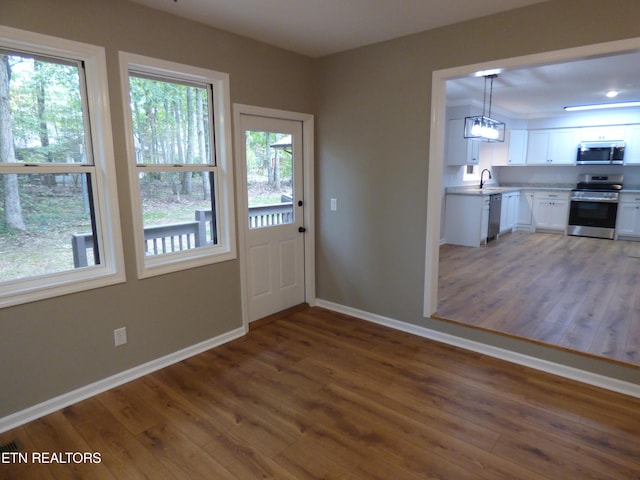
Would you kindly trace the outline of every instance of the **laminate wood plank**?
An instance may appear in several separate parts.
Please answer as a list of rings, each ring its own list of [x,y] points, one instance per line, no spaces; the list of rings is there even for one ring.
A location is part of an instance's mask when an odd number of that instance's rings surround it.
[[[145,401],[139,396],[139,387],[136,385],[126,384],[119,387],[109,390],[99,397],[99,400],[108,411],[124,425],[126,425],[130,432],[135,435],[144,431],[152,426],[160,424],[164,421],[163,417],[147,406]]]
[[[581,384],[318,308],[308,308],[287,312],[250,330],[247,336],[168,367],[1,435],[0,439],[19,439],[26,448],[55,451],[84,450],[101,452],[102,464],[68,467],[0,465],[0,478],[68,478],[239,479],[401,479],[552,480],[559,478],[636,478],[640,468],[640,400]]]
[[[223,480],[237,480],[235,476],[178,430],[172,424],[168,423],[152,427],[136,436],[139,440],[165,467],[176,479],[185,480],[212,478]]]
[[[396,462],[390,463],[371,455],[366,461],[360,463],[356,466],[348,473],[340,477],[340,480],[387,480],[391,479],[414,480],[423,480],[428,477],[419,474],[415,474],[404,468]]]
[[[503,435],[494,449],[493,453],[516,462],[535,472],[542,474],[551,471],[556,472],[557,478],[578,478],[588,480],[610,480],[637,479],[640,471],[640,464],[630,460],[624,461],[613,457],[596,449],[573,443],[550,434],[531,429],[518,432],[517,438],[509,434]]]
[[[237,479],[251,479],[256,478],[265,479],[298,480],[293,474],[273,460],[271,455],[263,453],[250,444],[257,444],[256,439],[244,440],[239,439],[231,433],[218,434],[211,437],[209,442],[202,449],[222,465]]]
[[[53,454],[80,453],[93,453],[92,448],[84,439],[73,426],[68,423],[62,412],[58,411],[43,418],[34,421],[25,426],[26,431],[31,439],[37,453],[46,454],[52,459],[47,465],[56,480],[87,478],[99,480],[115,480],[116,478],[101,460],[99,463],[75,463],[75,461],[53,461]]]
[[[479,248],[442,245],[440,252],[439,300],[437,317],[566,349],[573,350],[640,367],[640,313],[634,300],[640,296],[640,242],[618,241],[548,234],[515,232]]]
[[[218,435],[223,429],[209,418],[207,414],[185,399],[152,376],[145,376],[137,387],[137,392],[148,408],[152,409],[163,417],[164,421],[172,424],[197,445],[201,446],[209,442],[212,436]]]
[[[11,431],[0,434],[0,445],[4,445],[13,443],[19,447],[15,454],[27,454],[27,461],[22,461],[22,459],[15,458],[15,460],[5,459],[6,463],[0,463],[0,480],[22,480],[27,479],[50,480],[56,480],[46,464],[35,463],[31,461],[31,453],[39,451],[25,430],[25,428],[20,427]]]
[[[66,408],[62,411],[65,417],[91,447],[93,451],[99,452],[104,459],[109,470],[117,479],[142,479],[175,480],[175,476],[171,474],[155,456],[141,444],[129,430],[120,422],[96,399],[92,398]]]

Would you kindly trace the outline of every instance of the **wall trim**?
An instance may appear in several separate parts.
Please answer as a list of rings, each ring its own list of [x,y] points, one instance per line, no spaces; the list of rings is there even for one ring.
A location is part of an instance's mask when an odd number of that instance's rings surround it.
[[[640,385],[612,378],[591,372],[534,357],[434,330],[429,328],[411,324],[317,298],[316,306],[351,316],[425,338],[461,348],[523,366],[528,367],[565,378],[630,396],[640,398]]]
[[[59,410],[78,402],[146,375],[241,337],[247,333],[247,329],[243,326],[220,335],[177,351],[95,382],[55,397],[7,416],[0,418],[0,433],[2,433]]]

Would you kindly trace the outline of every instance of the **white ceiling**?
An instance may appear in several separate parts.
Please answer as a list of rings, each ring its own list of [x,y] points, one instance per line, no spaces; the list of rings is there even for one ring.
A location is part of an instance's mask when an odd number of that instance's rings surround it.
[[[540,0],[219,0],[131,0],[131,1],[289,50],[313,57],[318,57],[412,34],[545,1]]]
[[[547,0],[198,0],[130,0],[136,3],[206,24],[311,57],[319,57],[463,21],[542,2]],[[590,59],[567,63],[514,69],[502,72],[494,83],[493,105],[496,110],[519,117],[535,117],[561,114],[563,106],[605,102],[604,93],[609,89],[617,89],[621,92],[616,101],[640,100],[640,54],[634,53],[613,57]],[[447,81],[447,105],[474,104],[482,105],[483,79],[469,77]]]
[[[494,81],[492,105],[496,111],[517,117],[526,118],[561,115],[565,106],[640,100],[640,52],[630,52],[617,55],[584,59],[563,63],[527,67],[502,71]],[[484,78],[467,77],[447,81],[447,105],[465,105],[474,104],[482,106],[484,91]],[[608,90],[617,90],[620,94],[613,100],[607,99],[605,95]]]

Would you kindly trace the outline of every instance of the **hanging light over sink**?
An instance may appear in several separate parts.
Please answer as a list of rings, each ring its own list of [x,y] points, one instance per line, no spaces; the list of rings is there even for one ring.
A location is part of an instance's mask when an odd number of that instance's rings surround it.
[[[491,118],[493,82],[497,74],[484,75],[484,87],[483,108],[482,115],[465,117],[464,138],[474,140],[488,142],[504,142],[505,130],[505,123],[499,121]],[[490,80],[489,102],[487,111],[487,81]]]

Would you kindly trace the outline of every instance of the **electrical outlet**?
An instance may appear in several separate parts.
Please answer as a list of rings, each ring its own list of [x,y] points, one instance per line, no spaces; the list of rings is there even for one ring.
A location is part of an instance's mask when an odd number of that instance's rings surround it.
[[[127,338],[126,327],[120,327],[122,328],[115,329],[114,331],[114,335],[115,347],[120,346],[127,343]]]
[[[331,198],[330,201],[330,210],[333,211],[337,211],[337,199],[335,198]]]

